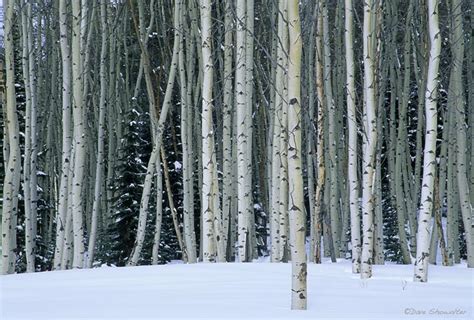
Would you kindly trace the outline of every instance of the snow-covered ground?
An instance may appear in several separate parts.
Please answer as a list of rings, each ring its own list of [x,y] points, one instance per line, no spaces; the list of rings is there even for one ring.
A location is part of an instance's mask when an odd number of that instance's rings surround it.
[[[326,262],[321,265],[309,264],[308,277],[308,311],[290,311],[290,264],[255,263],[201,264],[190,265],[178,264],[124,268],[107,267],[90,270],[77,270],[0,276],[0,319],[145,319],[354,319],[474,319],[473,306],[474,296],[474,273],[464,265],[452,267],[429,266],[429,283],[416,283],[412,281],[413,266],[390,265],[374,266],[374,277],[366,281],[351,273],[350,263],[343,261],[336,264]]]

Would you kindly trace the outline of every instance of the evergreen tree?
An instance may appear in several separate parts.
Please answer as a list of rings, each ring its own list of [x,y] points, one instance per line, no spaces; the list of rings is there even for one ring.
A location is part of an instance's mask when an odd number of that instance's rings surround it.
[[[108,263],[115,264],[120,266],[125,265],[133,248],[136,234],[137,222],[139,211],[143,180],[146,173],[146,165],[151,152],[151,141],[147,114],[140,113],[136,109],[132,109],[125,117],[127,123],[123,126],[127,128],[118,153],[121,156],[118,161],[115,169],[117,177],[113,186],[115,197],[112,199],[113,203],[113,213],[112,218],[105,242],[99,245],[99,252],[102,248],[106,250],[98,255],[98,259]]]

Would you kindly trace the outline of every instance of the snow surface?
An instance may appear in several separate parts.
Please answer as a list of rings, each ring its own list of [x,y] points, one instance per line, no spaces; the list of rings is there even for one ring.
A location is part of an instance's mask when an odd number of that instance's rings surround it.
[[[412,279],[413,265],[396,265],[374,266],[374,278],[362,281],[357,275],[352,275],[349,261],[341,261],[336,264],[326,262],[320,265],[309,263],[308,282],[309,294],[307,311],[290,311],[290,264],[257,263],[197,264],[192,265],[176,264],[122,268],[105,267],[89,270],[74,270],[0,276],[0,319],[206,319],[411,319],[474,319],[473,308],[473,291],[474,273],[464,265],[451,267],[429,266],[429,283],[414,283]]]

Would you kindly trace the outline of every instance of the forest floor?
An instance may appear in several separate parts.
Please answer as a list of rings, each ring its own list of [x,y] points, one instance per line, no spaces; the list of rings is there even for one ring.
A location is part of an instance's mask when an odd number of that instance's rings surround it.
[[[201,264],[192,265],[176,264],[122,268],[105,267],[88,270],[74,270],[0,276],[0,319],[200,319],[403,319],[474,319],[474,273],[464,265],[445,267],[429,265],[429,283],[416,283],[412,281],[413,265],[394,265],[374,266],[374,277],[364,281],[352,274],[350,262],[342,260],[335,265],[328,262],[318,265],[310,263],[308,270],[308,311],[290,311],[290,264],[253,263]]]

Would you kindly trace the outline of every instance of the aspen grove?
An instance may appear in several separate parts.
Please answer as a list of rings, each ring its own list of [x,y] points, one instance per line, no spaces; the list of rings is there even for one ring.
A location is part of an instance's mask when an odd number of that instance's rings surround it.
[[[374,265],[395,264],[412,265],[413,282],[430,282],[429,265],[474,267],[474,1],[470,0],[343,0],[3,0],[3,33],[0,56],[1,153],[0,158],[1,274],[119,266],[155,265],[180,260],[185,263],[291,263],[291,309],[307,309],[308,264],[319,264],[325,259],[338,264],[348,259],[353,273],[366,280],[377,275]]]

